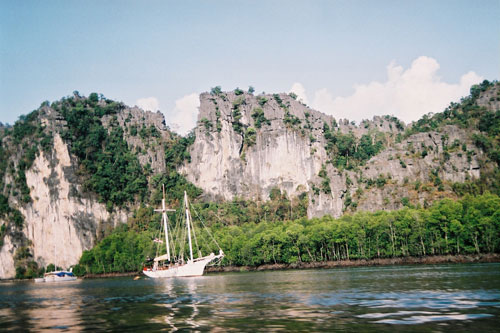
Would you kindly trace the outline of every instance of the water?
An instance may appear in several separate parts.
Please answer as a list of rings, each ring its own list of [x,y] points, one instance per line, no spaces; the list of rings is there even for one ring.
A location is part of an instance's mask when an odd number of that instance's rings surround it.
[[[35,284],[31,282],[0,283],[0,331],[176,331],[285,331],[391,331],[434,332],[455,331],[498,332],[500,321],[500,264],[449,265],[361,267],[321,270],[306,270],[213,274],[197,278],[185,278],[158,280],[143,278],[136,281],[131,278],[88,279],[58,284]]]

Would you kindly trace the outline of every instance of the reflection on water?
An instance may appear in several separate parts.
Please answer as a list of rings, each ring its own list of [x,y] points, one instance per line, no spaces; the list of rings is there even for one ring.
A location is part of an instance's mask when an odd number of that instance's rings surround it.
[[[456,331],[496,331],[500,317],[500,264],[471,264],[467,265],[453,265],[353,268],[317,270],[215,274],[202,277],[155,280],[144,278],[134,282],[132,278],[92,279],[56,284],[37,284],[26,282],[0,283],[0,331],[160,331],[279,331],[285,330],[304,331],[333,331],[340,330],[363,331],[440,331],[452,329]]]

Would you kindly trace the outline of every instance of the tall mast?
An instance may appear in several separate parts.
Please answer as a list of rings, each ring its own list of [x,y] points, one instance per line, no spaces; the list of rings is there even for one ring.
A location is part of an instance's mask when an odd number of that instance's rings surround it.
[[[186,191],[184,191],[184,197],[185,205],[186,213],[185,211],[186,216],[186,220],[188,237],[189,242],[190,256],[191,262],[193,262],[193,255],[191,238],[190,221],[190,215],[188,205],[188,200]]]
[[[172,209],[166,209],[165,188],[163,183],[163,194],[162,205],[162,209],[155,209],[156,212],[162,212],[162,217],[164,226],[164,230],[166,242],[167,259],[170,261],[170,250],[168,232],[168,220],[167,211],[176,211]]]
[[[165,200],[165,190],[164,183],[162,187],[163,191],[162,208],[162,214],[164,225],[165,234],[166,244],[167,256],[167,260],[171,261],[170,260],[170,249],[169,244],[168,229],[168,225],[167,223],[168,219],[166,211]]]
[[[57,271],[57,267],[56,260],[57,262],[56,248],[56,244],[55,231],[53,227],[53,233],[54,249],[54,272]]]

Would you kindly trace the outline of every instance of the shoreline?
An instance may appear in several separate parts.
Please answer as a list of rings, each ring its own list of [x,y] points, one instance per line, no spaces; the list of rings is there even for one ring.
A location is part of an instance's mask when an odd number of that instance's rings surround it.
[[[380,258],[370,259],[357,259],[333,261],[307,262],[303,262],[291,264],[267,264],[256,266],[211,266],[205,268],[205,273],[209,274],[231,272],[271,271],[298,269],[326,269],[342,267],[382,266],[401,265],[428,265],[448,263],[458,264],[461,263],[496,263],[500,262],[500,253],[489,253],[491,254],[467,255],[442,255],[419,257]],[[119,272],[99,274],[88,274],[77,278],[82,279],[108,278],[115,277],[143,276],[142,271],[134,272]],[[30,281],[33,279],[0,279],[0,282],[26,281]]]
[[[380,258],[372,259],[359,259],[332,261],[310,262],[305,262],[290,264],[267,264],[256,266],[234,266],[206,267],[205,272],[208,274],[212,273],[229,272],[264,271],[284,270],[293,269],[325,269],[341,267],[381,266],[400,265],[428,265],[448,263],[491,263],[500,262],[500,254],[494,253],[489,254],[469,255],[442,255],[419,257]]]

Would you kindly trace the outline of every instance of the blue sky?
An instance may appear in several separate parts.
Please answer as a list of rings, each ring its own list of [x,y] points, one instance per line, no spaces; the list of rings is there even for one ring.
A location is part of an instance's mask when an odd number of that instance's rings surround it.
[[[19,116],[37,108],[43,100],[55,101],[77,90],[86,95],[95,91],[130,105],[138,104],[146,108],[160,109],[166,116],[168,123],[184,132],[192,125],[196,114],[196,95],[217,85],[226,90],[253,85],[257,92],[288,92],[293,88],[310,106],[337,117],[354,119],[369,118],[375,113],[394,114],[408,121],[430,111],[439,111],[445,103],[464,95],[469,85],[480,79],[499,79],[500,68],[500,1],[389,1],[104,1],[12,1],[0,0],[0,122],[13,123]],[[412,96],[421,90],[422,96]]]

